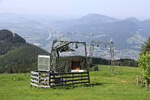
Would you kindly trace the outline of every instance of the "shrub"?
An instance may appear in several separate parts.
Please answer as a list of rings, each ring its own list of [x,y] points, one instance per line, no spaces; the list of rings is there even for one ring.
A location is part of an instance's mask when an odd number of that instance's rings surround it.
[[[141,53],[139,59],[139,66],[141,69],[142,73],[142,77],[145,79],[146,79],[150,80],[150,52],[145,52],[147,53]]]
[[[99,69],[98,65],[96,65],[92,67],[91,66],[90,71],[99,71]]]

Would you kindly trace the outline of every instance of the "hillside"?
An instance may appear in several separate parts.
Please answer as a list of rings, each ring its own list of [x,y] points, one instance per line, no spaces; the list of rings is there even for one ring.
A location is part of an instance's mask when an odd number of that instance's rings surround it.
[[[30,44],[26,42],[23,38],[16,34],[14,35],[11,31],[5,30],[0,30],[0,70],[1,74],[3,72],[15,73],[13,72],[28,72],[37,68],[37,55],[40,54],[47,54],[49,53],[40,48]]]
[[[0,30],[0,55],[6,54],[9,50],[12,50],[24,44],[26,44],[26,41],[21,37],[15,33],[13,33],[7,30]]]

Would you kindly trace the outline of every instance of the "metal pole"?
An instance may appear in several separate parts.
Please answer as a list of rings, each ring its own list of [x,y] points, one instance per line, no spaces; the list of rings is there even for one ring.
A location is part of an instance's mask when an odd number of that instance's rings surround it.
[[[89,72],[89,68],[87,62],[88,58],[87,60],[87,52],[86,43],[84,43],[85,48],[85,52],[86,62],[87,71]]]

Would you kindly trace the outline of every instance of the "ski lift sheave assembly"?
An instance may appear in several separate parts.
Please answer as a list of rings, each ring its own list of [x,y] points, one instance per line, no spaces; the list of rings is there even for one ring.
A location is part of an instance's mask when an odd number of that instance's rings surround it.
[[[53,41],[51,53],[51,61],[50,59],[51,65],[51,71],[58,72],[60,72],[56,69],[61,69],[58,67],[61,67],[57,65],[59,62],[61,58],[61,53],[66,52],[64,53],[71,52],[75,52],[77,48],[78,49],[79,48],[79,44],[81,44],[84,48],[84,55],[85,59],[83,60],[85,60],[85,64],[84,65],[88,65],[86,64],[87,62],[87,55],[86,44],[85,42],[73,41],[60,41],[57,40]],[[88,69],[87,66],[85,68],[85,66],[83,67],[81,66],[80,70],[75,70],[77,71],[81,71],[81,70],[83,71]],[[68,71],[71,72],[72,70],[72,69],[71,66],[68,66]],[[73,57],[70,57],[70,64],[71,62],[72,60],[73,62]],[[63,72],[68,72],[64,70],[65,71],[60,71]],[[72,44],[76,46],[74,46],[70,45]],[[71,70],[69,70],[70,68]]]

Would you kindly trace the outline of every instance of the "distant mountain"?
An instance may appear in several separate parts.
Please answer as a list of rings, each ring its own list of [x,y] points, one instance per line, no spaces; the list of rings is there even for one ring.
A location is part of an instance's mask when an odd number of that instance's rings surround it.
[[[72,20],[58,21],[54,24],[56,26],[60,28],[57,28],[61,30],[59,31],[65,31],[78,32],[82,32],[83,30],[87,32],[88,30],[87,28],[95,26],[98,27],[98,26],[103,24],[117,21],[117,19],[110,17],[102,15],[96,14],[88,14],[88,15],[81,17],[82,18]],[[79,28],[81,29],[78,29]]]
[[[37,55],[40,54],[50,54],[44,50],[40,48],[35,46],[28,43],[21,37],[17,34],[7,30],[0,30],[0,72],[7,72],[11,73],[16,72],[28,72],[37,68]]]
[[[111,17],[110,17],[98,14],[89,14],[85,16],[84,16],[80,19],[78,20],[83,21],[88,23],[86,24],[91,23],[108,23],[113,22],[119,20]]]
[[[129,18],[123,20],[114,18],[111,17],[98,14],[89,14],[80,18],[76,19],[71,19],[65,20],[61,19],[57,20],[52,20],[51,17],[34,16],[19,15],[11,14],[1,14],[0,17],[0,29],[7,28],[5,29],[10,29],[22,36],[29,42],[33,44],[35,44],[49,51],[50,51],[50,48],[52,40],[56,39],[69,40],[80,40],[85,41],[89,44],[91,40],[101,40],[106,41],[113,40],[115,44],[116,57],[119,58],[132,58],[136,59],[138,58],[138,54],[140,50],[141,45],[147,38],[150,34],[150,20],[141,21],[133,17]],[[96,55],[101,52],[98,52]]]

